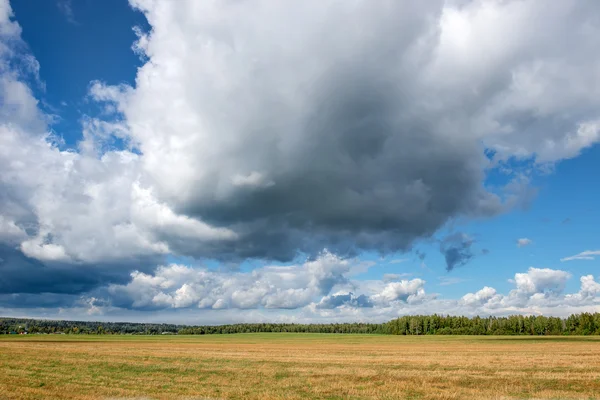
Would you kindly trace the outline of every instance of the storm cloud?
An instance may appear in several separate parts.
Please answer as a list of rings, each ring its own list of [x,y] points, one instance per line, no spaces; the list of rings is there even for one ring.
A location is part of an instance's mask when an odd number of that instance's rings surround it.
[[[326,247],[335,253],[352,255],[363,250],[390,252],[408,249],[417,239],[429,237],[455,216],[493,216],[520,202],[512,193],[488,190],[483,184],[490,162],[483,149],[492,149],[496,163],[511,157],[536,158],[545,163],[571,157],[598,140],[597,111],[578,102],[594,98],[593,89],[569,93],[571,101],[538,97],[528,87],[541,84],[548,90],[563,86],[553,71],[557,68],[580,72],[593,80],[592,64],[580,65],[574,58],[589,57],[589,53],[576,54],[561,35],[568,35],[591,46],[598,39],[589,32],[571,30],[571,21],[596,21],[598,7],[592,2],[566,2],[548,7],[544,2],[452,3],[381,2],[375,7],[369,2],[337,2],[325,7],[322,2],[310,1],[283,6],[275,2],[181,3],[176,10],[158,1],[133,1],[149,20],[153,31],[141,35],[136,49],[150,60],[139,70],[136,88],[109,87],[97,82],[90,91],[97,100],[115,103],[129,125],[129,134],[145,156],[142,168],[154,178],[157,195],[182,213],[237,232],[238,239],[208,247],[179,243],[175,250],[193,255],[226,258],[264,257],[291,261],[299,252],[314,255]],[[552,24],[554,39],[537,34],[544,24]],[[570,120],[552,110],[575,108]],[[506,40],[507,26],[519,40]],[[535,25],[524,22],[536,14]],[[175,34],[170,27],[174,25],[183,27]],[[557,51],[562,63],[556,66]]]

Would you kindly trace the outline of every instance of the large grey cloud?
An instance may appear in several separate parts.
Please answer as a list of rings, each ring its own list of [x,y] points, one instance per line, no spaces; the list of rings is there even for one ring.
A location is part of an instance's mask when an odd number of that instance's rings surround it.
[[[282,6],[274,2],[250,1],[213,3],[179,2],[176,7],[159,1],[137,0],[131,3],[146,14],[153,31],[142,35],[136,49],[149,59],[139,71],[135,89],[94,84],[92,94],[99,100],[116,102],[145,158],[143,168],[155,178],[158,195],[182,213],[199,217],[214,225],[231,228],[239,234],[238,239],[206,250],[182,242],[179,251],[201,256],[291,259],[300,251],[314,255],[325,246],[337,253],[351,253],[366,249],[385,252],[407,249],[415,239],[429,236],[455,216],[491,216],[520,201],[514,194],[496,195],[482,186],[486,166],[491,166],[483,151],[485,146],[495,154],[494,163],[513,157],[536,157],[542,163],[572,157],[598,140],[597,90],[585,84],[555,98],[547,94],[565,90],[558,71],[595,81],[596,58],[589,51],[596,43],[598,5],[593,2],[563,2],[549,6],[542,2],[381,2],[375,6],[366,2],[305,2]],[[572,47],[565,36],[584,44]],[[587,28],[573,30],[576,21]]]

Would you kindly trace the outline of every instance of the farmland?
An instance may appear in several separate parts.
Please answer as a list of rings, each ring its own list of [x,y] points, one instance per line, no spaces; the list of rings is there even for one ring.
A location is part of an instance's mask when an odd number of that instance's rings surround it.
[[[590,399],[600,394],[600,337],[546,337],[404,336],[271,333],[199,336],[0,335],[0,391],[2,399],[93,399],[97,398],[208,399],[461,399],[485,398]]]

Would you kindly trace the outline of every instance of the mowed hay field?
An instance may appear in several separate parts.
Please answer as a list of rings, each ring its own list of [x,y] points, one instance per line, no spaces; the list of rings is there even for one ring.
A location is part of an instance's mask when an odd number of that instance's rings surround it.
[[[505,398],[532,399],[581,399],[600,398],[600,337],[477,337],[441,336],[406,337],[402,336],[309,334],[282,334],[273,333],[199,336],[78,336],[60,335],[0,336],[0,399],[89,399],[106,398],[186,399],[501,399]]]

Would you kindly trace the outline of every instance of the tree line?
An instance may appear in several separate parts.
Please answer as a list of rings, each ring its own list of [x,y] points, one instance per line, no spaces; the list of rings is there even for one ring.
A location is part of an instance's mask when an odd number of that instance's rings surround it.
[[[566,318],[539,316],[530,316],[516,315],[505,317],[487,317],[441,316],[437,315],[423,316],[404,316],[386,323],[385,333],[399,335],[530,335],[600,335],[600,313],[583,313],[571,315]]]
[[[418,335],[600,335],[600,313],[582,313],[563,318],[539,316],[528,316],[516,315],[505,317],[476,317],[429,315],[404,316],[385,323],[345,323],[309,324],[256,323],[200,326],[168,324],[47,320],[12,318],[0,318],[0,334],[122,334],[145,335],[176,334],[194,335],[215,334],[286,332],[295,333],[332,333],[365,334]]]

